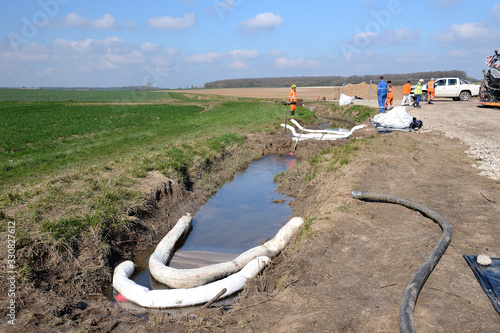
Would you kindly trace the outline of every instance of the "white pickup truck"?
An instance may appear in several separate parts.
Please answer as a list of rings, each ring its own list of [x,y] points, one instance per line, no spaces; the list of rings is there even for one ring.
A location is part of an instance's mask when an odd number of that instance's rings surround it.
[[[435,80],[435,98],[452,98],[456,101],[460,100],[463,101],[468,101],[472,97],[479,96],[480,85],[472,84],[468,81],[460,78],[440,78]],[[425,84],[422,89],[423,91],[421,98],[422,101],[427,101],[428,98],[427,93],[427,84]],[[412,88],[412,97],[413,95],[414,85]]]

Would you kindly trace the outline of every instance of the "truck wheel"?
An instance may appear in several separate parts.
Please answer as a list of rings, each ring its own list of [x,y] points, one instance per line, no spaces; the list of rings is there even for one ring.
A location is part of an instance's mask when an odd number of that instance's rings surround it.
[[[460,93],[459,97],[461,101],[468,101],[470,99],[471,95],[471,93],[467,91],[464,91]]]
[[[424,91],[423,93],[422,91],[421,100],[423,101],[427,101],[428,99],[428,93]]]

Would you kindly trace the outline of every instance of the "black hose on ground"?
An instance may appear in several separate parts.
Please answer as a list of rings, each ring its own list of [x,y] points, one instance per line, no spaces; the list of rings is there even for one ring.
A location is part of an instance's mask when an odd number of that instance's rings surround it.
[[[408,333],[409,332],[415,332],[414,313],[415,305],[419,294],[428,277],[446,250],[452,239],[452,228],[449,222],[438,214],[424,206],[406,199],[390,195],[366,192],[352,191],[353,198],[366,201],[377,201],[398,204],[417,211],[439,224],[442,230],[442,235],[430,254],[422,264],[407,286],[401,303],[399,320],[400,326],[400,332]]]

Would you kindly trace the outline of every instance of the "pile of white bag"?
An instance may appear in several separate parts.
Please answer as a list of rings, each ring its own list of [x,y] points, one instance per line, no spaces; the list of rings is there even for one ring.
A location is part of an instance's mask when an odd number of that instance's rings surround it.
[[[418,121],[407,113],[405,106],[398,106],[385,113],[380,113],[374,116],[373,120],[370,120],[378,132],[405,131],[409,131],[418,130],[422,126],[422,122]]]
[[[355,97],[351,97],[344,94],[341,94],[339,101],[339,105],[341,106],[346,105],[353,104],[353,99],[354,101]]]

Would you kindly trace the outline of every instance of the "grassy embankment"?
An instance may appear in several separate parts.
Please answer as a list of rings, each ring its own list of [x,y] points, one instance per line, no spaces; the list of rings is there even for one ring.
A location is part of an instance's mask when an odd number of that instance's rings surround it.
[[[110,253],[111,240],[119,239],[121,232],[131,227],[134,222],[125,216],[129,207],[141,207],[145,196],[135,188],[150,171],[156,171],[187,186],[196,181],[200,184],[228,147],[244,145],[245,139],[240,133],[278,129],[288,108],[280,104],[255,99],[210,97],[191,94],[119,91],[57,91],[35,90],[0,90],[0,120],[2,131],[0,142],[0,231],[4,234],[8,221],[16,221],[16,249],[19,258],[18,273],[27,281],[37,279],[39,273],[32,267],[35,259],[41,261],[49,248],[64,258],[72,258],[80,252],[79,245],[86,238],[91,238],[96,246],[95,253],[102,265],[95,271],[84,268],[78,279],[109,279],[106,263]],[[299,119],[312,120],[314,115],[303,108]],[[363,110],[355,110],[355,115],[362,114]]]
[[[105,262],[110,252],[109,243],[134,223],[125,215],[128,208],[142,206],[144,195],[135,188],[149,171],[157,171],[181,183],[193,182],[192,174],[201,175],[208,174],[212,165],[221,157],[222,151],[232,145],[243,145],[244,137],[238,133],[276,128],[287,109],[282,105],[246,99],[234,99],[217,97],[200,99],[196,96],[171,93],[116,91],[56,91],[34,90],[0,90],[0,120],[2,128],[0,143],[0,233],[7,230],[7,221],[15,221],[16,249],[19,258],[18,271],[23,278],[34,279],[38,276],[31,265],[35,258],[29,256],[35,252],[46,253],[49,248],[71,255],[79,253],[78,245],[86,237],[96,240],[96,250]],[[44,248],[36,252],[29,249],[35,246]]]

